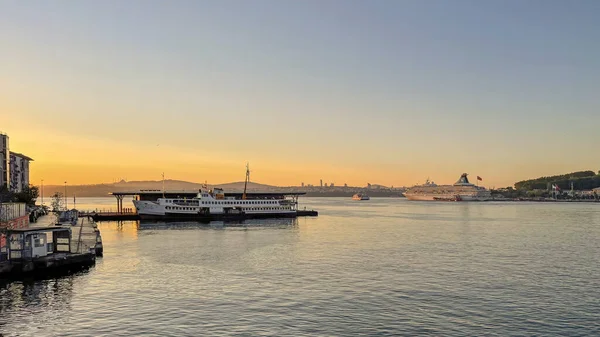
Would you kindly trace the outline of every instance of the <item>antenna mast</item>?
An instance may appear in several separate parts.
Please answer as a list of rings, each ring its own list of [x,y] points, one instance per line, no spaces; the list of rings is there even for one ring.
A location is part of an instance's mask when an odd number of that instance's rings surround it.
[[[250,177],[249,163],[247,163],[246,168],[246,173],[244,189],[242,197],[243,200],[247,199],[246,198],[247,185],[249,181]]]

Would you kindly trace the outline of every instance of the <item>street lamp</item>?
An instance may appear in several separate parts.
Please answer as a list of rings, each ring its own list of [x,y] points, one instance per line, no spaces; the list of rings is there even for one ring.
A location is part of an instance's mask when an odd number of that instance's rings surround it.
[[[41,202],[42,206],[44,205],[43,196],[44,196],[43,183],[44,180],[42,178],[41,183]]]
[[[65,210],[68,210],[67,192],[67,181],[63,182],[65,183],[65,197],[64,195],[65,203]]]

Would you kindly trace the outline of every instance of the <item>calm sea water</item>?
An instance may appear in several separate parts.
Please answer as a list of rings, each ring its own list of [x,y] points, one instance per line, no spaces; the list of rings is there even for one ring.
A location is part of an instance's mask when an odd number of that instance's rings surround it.
[[[191,223],[157,224],[104,222],[99,224],[104,241],[105,255],[87,272],[52,280],[21,282],[0,285],[0,332],[6,336],[293,336],[410,335],[455,336],[600,336],[600,204],[526,203],[441,203],[411,202],[398,198],[384,198],[361,202],[340,198],[306,198],[303,205],[320,211],[319,217],[288,220],[253,221],[244,225],[215,223],[208,226]],[[112,198],[78,198],[78,209],[115,208]]]

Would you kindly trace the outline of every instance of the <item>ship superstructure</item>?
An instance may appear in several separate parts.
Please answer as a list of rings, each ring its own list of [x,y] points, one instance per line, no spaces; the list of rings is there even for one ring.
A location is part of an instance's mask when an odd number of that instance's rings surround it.
[[[452,185],[438,185],[431,181],[427,180],[425,184],[414,186],[404,193],[408,200],[437,201],[483,201],[491,199],[491,192],[483,187],[477,186],[469,182],[467,173],[463,173],[457,182]]]
[[[155,201],[139,200],[132,200],[135,206],[138,214],[143,218],[164,217],[188,217],[192,218],[201,215],[225,215],[229,214],[234,215],[239,215],[243,214],[247,215],[284,216],[292,216],[296,214],[297,206],[297,200],[294,198],[289,199],[282,195],[278,197],[250,199],[246,198],[226,197],[222,189],[218,188],[211,190],[200,190],[195,198],[159,198]],[[252,194],[244,194],[245,197],[252,197]]]

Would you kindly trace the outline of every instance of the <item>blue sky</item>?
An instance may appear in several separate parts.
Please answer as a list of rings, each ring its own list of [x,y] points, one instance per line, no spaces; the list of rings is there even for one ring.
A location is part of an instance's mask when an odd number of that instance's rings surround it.
[[[66,171],[71,175],[82,168],[48,154],[48,149],[67,144],[69,151],[85,151],[91,145],[103,160],[118,159],[119,165],[108,166],[87,180],[106,180],[109,176],[151,178],[166,170],[174,179],[234,181],[247,160],[254,164],[257,181],[280,184],[316,183],[319,178],[336,183],[410,185],[429,177],[441,182],[453,182],[463,171],[483,176],[490,185],[509,185],[520,179],[583,169],[600,170],[600,161],[595,153],[600,142],[599,84],[600,74],[600,1],[234,1],[4,1],[0,3],[0,74],[0,90],[4,95],[0,107],[3,116],[9,116],[0,128],[11,135],[11,145],[26,149],[36,159],[37,175],[61,181]],[[161,161],[141,164],[130,152]],[[189,163],[204,170],[184,168]],[[157,156],[157,144],[166,149]]]

